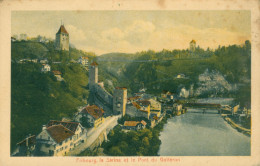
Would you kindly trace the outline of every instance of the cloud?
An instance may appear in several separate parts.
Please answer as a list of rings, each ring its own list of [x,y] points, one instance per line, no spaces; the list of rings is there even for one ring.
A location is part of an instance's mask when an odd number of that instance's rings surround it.
[[[87,38],[85,32],[81,29],[80,29],[77,27],[73,25],[66,25],[66,28],[69,33],[70,37],[70,41],[73,43],[74,41],[75,43],[86,40]]]
[[[205,48],[209,47],[211,48],[215,48],[219,45],[240,44],[249,39],[246,34],[235,32],[226,29],[218,28],[204,28],[202,29],[191,26],[186,25],[164,26],[159,27],[154,25],[152,22],[140,20],[137,20],[128,25],[123,28],[115,27],[104,30],[100,32],[96,31],[84,31],[72,25],[67,26],[69,31],[72,42],[75,42],[75,45],[88,51],[89,50],[93,51],[99,54],[110,52],[132,52],[132,53],[144,50],[153,49],[151,50],[159,51],[163,49],[167,49],[171,50],[176,49],[187,49],[189,46],[189,42],[193,39],[195,39],[200,47]]]

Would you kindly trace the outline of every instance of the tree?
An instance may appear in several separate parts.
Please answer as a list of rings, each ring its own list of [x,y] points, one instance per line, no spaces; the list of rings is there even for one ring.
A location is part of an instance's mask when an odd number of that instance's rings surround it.
[[[114,156],[123,156],[124,154],[120,149],[118,146],[112,146],[114,147],[110,148],[109,153],[109,155]]]

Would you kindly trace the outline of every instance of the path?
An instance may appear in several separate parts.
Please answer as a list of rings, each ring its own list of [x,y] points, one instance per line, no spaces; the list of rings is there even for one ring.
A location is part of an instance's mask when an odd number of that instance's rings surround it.
[[[74,156],[80,153],[86,149],[94,143],[94,142],[104,130],[110,130],[114,128],[117,124],[117,121],[120,116],[121,115],[116,115],[118,116],[111,116],[106,118],[104,123],[99,126],[100,127],[90,129],[87,133],[86,140],[85,142],[76,147],[67,154],[70,156]]]

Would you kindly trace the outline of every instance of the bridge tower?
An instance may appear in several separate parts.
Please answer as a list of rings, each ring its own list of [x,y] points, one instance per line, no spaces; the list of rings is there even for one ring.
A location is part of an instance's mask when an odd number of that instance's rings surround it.
[[[127,95],[127,88],[124,88],[116,87],[114,91],[113,98],[113,112],[116,113],[121,113],[123,117],[124,116],[126,111]]]
[[[89,70],[89,88],[92,92],[94,90],[95,86],[96,83],[97,85],[98,81],[98,64],[96,62],[92,62],[94,63],[91,63]]]

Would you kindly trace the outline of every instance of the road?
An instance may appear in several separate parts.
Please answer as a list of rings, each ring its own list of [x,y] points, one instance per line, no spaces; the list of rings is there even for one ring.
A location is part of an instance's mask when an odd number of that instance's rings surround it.
[[[74,156],[80,153],[92,145],[94,142],[104,130],[110,130],[114,128],[117,124],[117,122],[118,118],[122,115],[119,115],[115,116],[111,116],[106,118],[104,123],[99,126],[100,127],[89,129],[91,130],[87,131],[85,142],[76,147],[67,154],[70,156]]]

